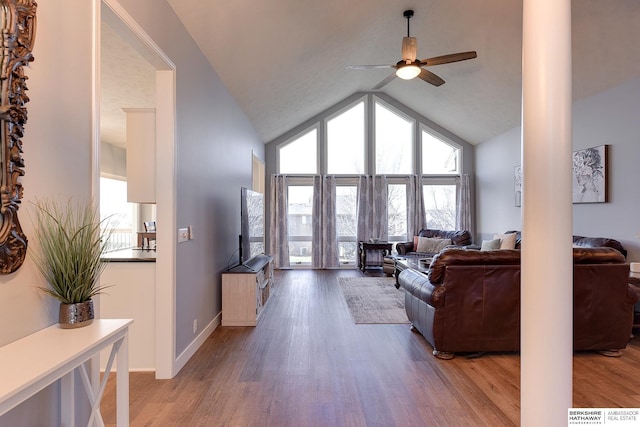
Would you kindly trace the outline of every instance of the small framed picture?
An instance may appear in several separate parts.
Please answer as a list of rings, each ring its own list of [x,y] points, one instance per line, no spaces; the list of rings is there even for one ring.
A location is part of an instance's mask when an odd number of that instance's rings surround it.
[[[572,191],[573,203],[603,203],[608,201],[607,182],[607,165],[608,145],[602,145],[600,146],[574,151],[572,158],[572,172],[573,184]]]
[[[521,207],[522,199],[522,167],[523,166],[519,165],[514,167],[514,185],[515,207]]]

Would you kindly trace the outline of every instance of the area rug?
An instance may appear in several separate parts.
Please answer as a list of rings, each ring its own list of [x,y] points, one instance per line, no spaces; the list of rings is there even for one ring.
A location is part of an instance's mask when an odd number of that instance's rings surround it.
[[[405,290],[395,288],[395,279],[387,277],[340,277],[338,280],[352,317],[356,324],[386,324],[409,323],[404,307]]]

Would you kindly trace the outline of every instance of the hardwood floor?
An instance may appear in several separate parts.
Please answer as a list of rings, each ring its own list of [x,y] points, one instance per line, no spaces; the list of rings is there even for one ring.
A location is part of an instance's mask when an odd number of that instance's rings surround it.
[[[170,380],[155,380],[150,373],[132,373],[130,377],[130,417],[132,426],[485,426],[519,426],[519,379],[520,359],[517,354],[488,354],[478,358],[457,357],[446,362],[432,357],[431,348],[419,334],[411,332],[408,325],[357,325],[353,323],[337,282],[337,276],[359,276],[359,271],[324,271],[290,270],[276,272],[277,292],[267,306],[257,327],[222,327],[217,329],[176,377]],[[640,407],[640,340],[634,337],[621,358],[610,358],[590,353],[576,354],[574,358],[574,407]],[[107,425],[115,425],[115,384],[110,378],[102,406],[102,412]]]

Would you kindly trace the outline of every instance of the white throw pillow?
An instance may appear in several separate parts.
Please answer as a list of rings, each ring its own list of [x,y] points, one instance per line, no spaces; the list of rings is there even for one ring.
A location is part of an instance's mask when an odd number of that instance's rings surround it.
[[[496,239],[492,240],[483,240],[482,243],[481,247],[481,251],[487,251],[496,250],[500,249],[501,241],[501,239]]]
[[[451,239],[441,239],[435,238],[419,237],[416,252],[427,253],[438,253],[447,246],[452,244]]]
[[[510,233],[506,234],[496,234],[492,237],[495,239],[500,239],[501,243],[500,245],[500,249],[515,249],[516,241],[517,236],[516,233]]]

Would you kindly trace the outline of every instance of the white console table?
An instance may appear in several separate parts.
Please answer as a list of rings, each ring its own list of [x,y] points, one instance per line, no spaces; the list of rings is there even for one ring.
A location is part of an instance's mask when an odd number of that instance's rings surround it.
[[[91,325],[75,329],[62,329],[56,324],[0,348],[0,416],[4,414],[55,381],[61,378],[61,425],[75,427],[74,372],[78,371],[81,376],[87,395],[92,406],[90,419],[88,425],[104,425],[100,412],[100,403],[112,364],[115,358],[117,363],[116,382],[117,426],[129,426],[128,329],[132,319],[95,319]],[[111,344],[111,351],[103,380],[98,384],[94,384],[84,363],[98,355],[100,351]]]

